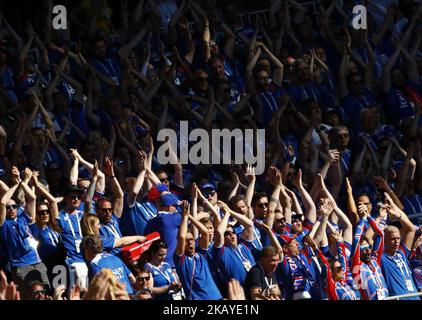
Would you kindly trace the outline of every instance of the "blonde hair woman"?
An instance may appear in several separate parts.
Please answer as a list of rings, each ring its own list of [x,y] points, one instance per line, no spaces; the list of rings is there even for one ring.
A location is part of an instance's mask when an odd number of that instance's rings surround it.
[[[101,225],[99,220],[97,216],[93,214],[85,214],[81,220],[81,225],[82,233],[84,237],[89,236],[100,236],[103,243],[103,247],[105,251],[110,251],[115,248],[120,248],[132,244],[136,242],[142,243],[146,241],[146,237],[142,236],[130,236],[119,238],[104,236],[100,235],[100,231]]]

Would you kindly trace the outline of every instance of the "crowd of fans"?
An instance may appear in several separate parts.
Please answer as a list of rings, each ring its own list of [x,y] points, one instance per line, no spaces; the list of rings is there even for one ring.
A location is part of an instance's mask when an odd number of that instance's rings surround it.
[[[62,299],[215,300],[223,299],[300,300],[381,300],[392,296],[414,294],[422,290],[422,119],[421,2],[409,0],[323,1],[306,6],[295,0],[270,0],[267,13],[247,19],[231,1],[156,0],[114,1],[98,0],[72,1],[67,13],[67,30],[53,29],[53,0],[44,0],[32,22],[17,19],[18,13],[2,10],[0,16],[0,299]],[[178,132],[181,120],[189,122],[189,129],[265,129],[265,173],[257,176],[252,165],[180,164],[180,154],[167,142],[157,142],[158,131],[168,127]],[[161,235],[133,265],[122,257],[126,246],[145,243],[154,231]],[[353,29],[353,8],[358,3],[367,7],[367,29]],[[157,149],[166,143],[175,165],[163,165],[157,157]],[[57,281],[59,266],[65,266],[64,281]],[[419,301],[419,295],[405,297]]]

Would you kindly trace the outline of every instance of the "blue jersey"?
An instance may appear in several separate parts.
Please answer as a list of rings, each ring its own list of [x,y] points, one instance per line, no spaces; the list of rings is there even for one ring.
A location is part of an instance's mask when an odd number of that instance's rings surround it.
[[[213,247],[212,253],[219,266],[221,271],[223,272],[225,281],[228,281],[233,278],[239,281],[243,286],[247,273],[255,264],[255,260],[251,252],[245,244],[241,243],[236,247],[235,248],[224,245],[220,248]]]
[[[149,221],[146,228],[147,235],[156,231],[160,234],[162,240],[167,244],[168,248],[167,255],[165,261],[174,267],[173,254],[176,248],[177,244],[177,236],[179,227],[182,219],[180,213],[172,213],[160,211],[155,218]]]
[[[148,201],[144,201],[140,202],[136,201],[133,207],[130,207],[126,204],[121,218],[119,224],[122,234],[126,236],[139,235],[145,235],[145,231],[148,221],[156,217],[157,213],[157,210],[153,204]]]
[[[411,222],[415,224],[421,224],[422,222],[422,197],[418,194],[415,193],[413,196],[403,196],[402,202],[404,206],[404,211],[407,215]]]
[[[115,239],[114,240],[122,238],[122,235],[119,228],[119,218],[118,218],[113,214],[110,222],[106,224],[101,224],[100,232],[100,236],[102,240],[106,241],[106,246],[103,245],[109,252],[116,255],[120,253],[122,249],[118,248],[115,248],[115,244],[114,242],[110,251],[110,247],[111,239]]]
[[[107,253],[101,253],[96,256],[90,263],[91,270],[94,275],[99,272],[103,269],[110,269],[113,273],[118,281],[124,283],[126,287],[128,294],[134,294],[134,292],[129,278],[132,274],[131,272],[123,262],[122,260],[115,256]]]
[[[210,270],[206,257],[205,257],[207,250],[200,249],[192,256],[188,256],[184,254],[180,256],[174,253],[174,260],[177,272],[183,286],[187,300],[218,300],[222,299],[222,296],[216,285],[212,276]]]
[[[82,233],[80,223],[80,221],[83,216],[83,212],[77,210],[72,214],[67,213],[62,210],[57,218],[57,223],[61,230],[61,237],[67,254],[66,263],[69,265],[76,262],[84,262],[81,252]]]
[[[365,88],[363,94],[358,96],[351,93],[349,93],[344,97],[342,99],[342,105],[345,112],[351,123],[354,130],[357,131],[361,130],[360,113],[364,108],[368,108],[373,103],[374,99],[372,91]]]
[[[401,121],[406,118],[414,116],[414,108],[412,103],[400,89],[392,85],[389,91],[385,95],[385,100],[384,109],[390,122],[397,126]],[[414,87],[409,84],[411,83],[407,83],[412,87]]]
[[[405,255],[402,251],[398,251],[393,255],[391,256],[385,253],[383,253],[381,260],[381,267],[390,295],[398,295],[414,293],[418,292],[415,284],[413,278],[411,269],[408,261]],[[420,300],[420,297],[411,297],[409,298],[404,298],[407,300]]]
[[[35,223],[29,226],[31,232],[34,238],[39,242],[37,250],[42,261],[47,261],[51,257],[57,252],[60,239],[60,234],[52,229],[50,226],[46,226],[43,228]]]
[[[170,265],[168,263],[164,262],[158,267],[148,263],[145,266],[146,269],[150,271],[153,276],[154,280],[154,287],[161,287],[169,285],[175,281],[177,280]],[[172,298],[171,294],[167,293],[155,297],[158,300],[171,300]]]
[[[19,222],[14,220],[10,220],[6,219],[3,224],[0,228],[0,239],[4,244],[4,246],[7,252],[7,257],[8,257],[12,267],[17,267],[34,264],[41,262],[41,261],[36,249],[31,245],[31,238],[35,241],[32,237],[28,227]]]

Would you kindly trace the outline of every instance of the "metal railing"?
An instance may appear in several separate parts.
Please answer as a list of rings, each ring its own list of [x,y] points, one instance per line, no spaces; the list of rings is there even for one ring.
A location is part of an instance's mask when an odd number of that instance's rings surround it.
[[[403,298],[408,298],[413,297],[422,296],[422,292],[420,292],[416,293],[406,294],[394,296],[385,298],[384,301],[387,300],[399,300]]]

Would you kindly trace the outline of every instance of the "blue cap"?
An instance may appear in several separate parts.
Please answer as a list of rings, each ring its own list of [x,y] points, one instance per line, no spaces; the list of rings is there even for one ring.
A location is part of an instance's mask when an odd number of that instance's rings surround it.
[[[179,201],[174,195],[170,193],[167,193],[160,196],[160,202],[161,206],[174,206],[178,205]]]
[[[166,192],[164,191],[169,191],[169,189],[167,185],[163,184],[159,184],[156,186],[159,193]]]
[[[202,190],[209,189],[215,190],[215,188],[213,184],[211,183],[205,183],[203,184],[202,184],[200,189]]]

